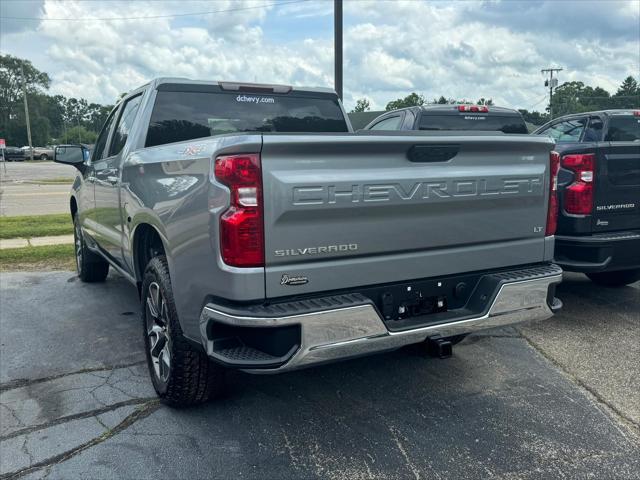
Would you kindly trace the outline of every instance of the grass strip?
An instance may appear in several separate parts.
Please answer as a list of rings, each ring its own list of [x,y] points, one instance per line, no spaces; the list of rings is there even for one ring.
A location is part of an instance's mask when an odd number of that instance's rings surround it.
[[[15,238],[26,238],[57,235],[73,234],[73,226],[70,214],[53,214],[51,215],[19,216],[7,217],[0,217],[0,238],[4,239]]]
[[[0,250],[0,270],[4,271],[37,270],[47,270],[58,269],[71,270],[75,269],[74,244],[65,244],[63,245],[50,245],[44,246],[4,249]]]

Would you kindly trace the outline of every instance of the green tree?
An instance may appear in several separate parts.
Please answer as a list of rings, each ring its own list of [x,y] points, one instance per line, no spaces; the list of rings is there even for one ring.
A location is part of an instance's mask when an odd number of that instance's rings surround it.
[[[83,126],[75,126],[68,129],[65,134],[61,137],[59,143],[74,144],[80,143],[87,144],[94,144],[97,138],[97,133],[94,131],[88,130]]]
[[[521,113],[525,121],[526,122],[532,124],[536,126],[540,126],[550,120],[549,114],[536,111],[529,111],[525,109],[519,109],[518,111]]]
[[[389,111],[407,107],[416,106],[420,106],[426,103],[425,97],[414,92],[404,98],[400,98],[396,100],[389,102],[386,106],[385,110]]]
[[[113,108],[113,105],[103,105],[92,103],[88,105],[85,122],[85,126],[90,130],[95,132],[99,132],[105,122],[107,117]]]
[[[491,98],[487,99],[486,99],[483,97],[476,102],[477,105],[483,105],[490,106],[494,105],[494,104]]]
[[[640,108],[640,86],[635,78],[631,76],[626,77],[612,98],[617,108]]]
[[[38,70],[28,61],[9,55],[0,55],[0,137],[5,138],[9,144],[20,145],[26,144],[26,122],[24,114],[23,73],[26,93],[30,106],[30,117],[31,117],[31,104],[39,104],[35,96],[42,96],[44,91],[48,90],[50,83],[50,78],[47,74]],[[32,138],[40,139],[48,135],[48,122],[46,117],[39,119],[35,110],[31,119],[32,127]]]
[[[364,98],[360,99],[358,99],[355,106],[351,111],[350,113],[355,113],[364,112],[370,110],[370,103],[368,99]]]

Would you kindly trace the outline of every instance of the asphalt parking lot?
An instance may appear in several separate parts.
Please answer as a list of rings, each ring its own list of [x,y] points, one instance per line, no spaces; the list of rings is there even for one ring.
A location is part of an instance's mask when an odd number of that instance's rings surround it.
[[[557,294],[566,303],[563,312],[552,320],[518,329],[510,328],[472,336],[454,348],[454,357],[442,361],[405,350],[278,376],[229,375],[230,393],[218,402],[184,410],[173,410],[156,402],[144,362],[136,293],[120,276],[112,275],[105,284],[82,284],[72,272],[3,273],[0,279],[0,478],[94,479],[113,478],[330,478],[622,478],[638,478],[640,470],[640,284],[619,289],[597,288],[580,275],[567,275]]]
[[[75,177],[76,170],[72,167],[47,161],[48,162],[0,162],[0,216],[33,215],[64,213],[68,212],[68,202],[71,184],[48,184],[36,183],[40,181],[68,179],[70,183]]]

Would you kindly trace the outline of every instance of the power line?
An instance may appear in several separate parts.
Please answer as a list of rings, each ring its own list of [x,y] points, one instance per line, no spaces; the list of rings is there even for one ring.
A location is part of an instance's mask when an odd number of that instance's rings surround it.
[[[534,109],[533,108],[537,107],[539,104],[547,98],[547,97],[546,93],[541,99],[529,108],[526,110],[530,111]]]
[[[265,8],[273,6],[275,7],[292,4],[307,2],[312,0],[290,0],[292,1],[275,2],[266,4],[218,10],[213,11],[195,12],[186,13],[148,16],[128,17],[114,17],[92,18],[53,18],[31,17],[26,17],[6,16],[0,17],[0,19],[35,21],[104,21],[127,20],[144,20],[168,18],[192,16],[215,14]]]

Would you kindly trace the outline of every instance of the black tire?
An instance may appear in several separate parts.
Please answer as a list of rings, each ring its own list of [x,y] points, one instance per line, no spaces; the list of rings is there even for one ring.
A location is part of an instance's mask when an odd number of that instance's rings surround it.
[[[629,270],[625,270],[608,272],[590,273],[586,274],[590,280],[599,285],[611,287],[618,287],[628,285],[637,281],[640,280],[640,269],[631,269]]]
[[[189,406],[205,402],[220,395],[224,390],[224,367],[212,362],[204,351],[198,350],[185,339],[177,316],[166,258],[161,255],[150,260],[145,270],[141,293],[142,321],[147,362],[154,387],[162,402],[175,407]]]
[[[86,245],[79,222],[77,213],[73,216],[74,230],[74,244],[77,272],[80,279],[84,282],[90,283],[103,282],[107,277],[109,270],[109,263],[103,258],[89,249]]]
[[[41,154],[39,158],[44,161],[48,160],[49,158],[47,154]]]

